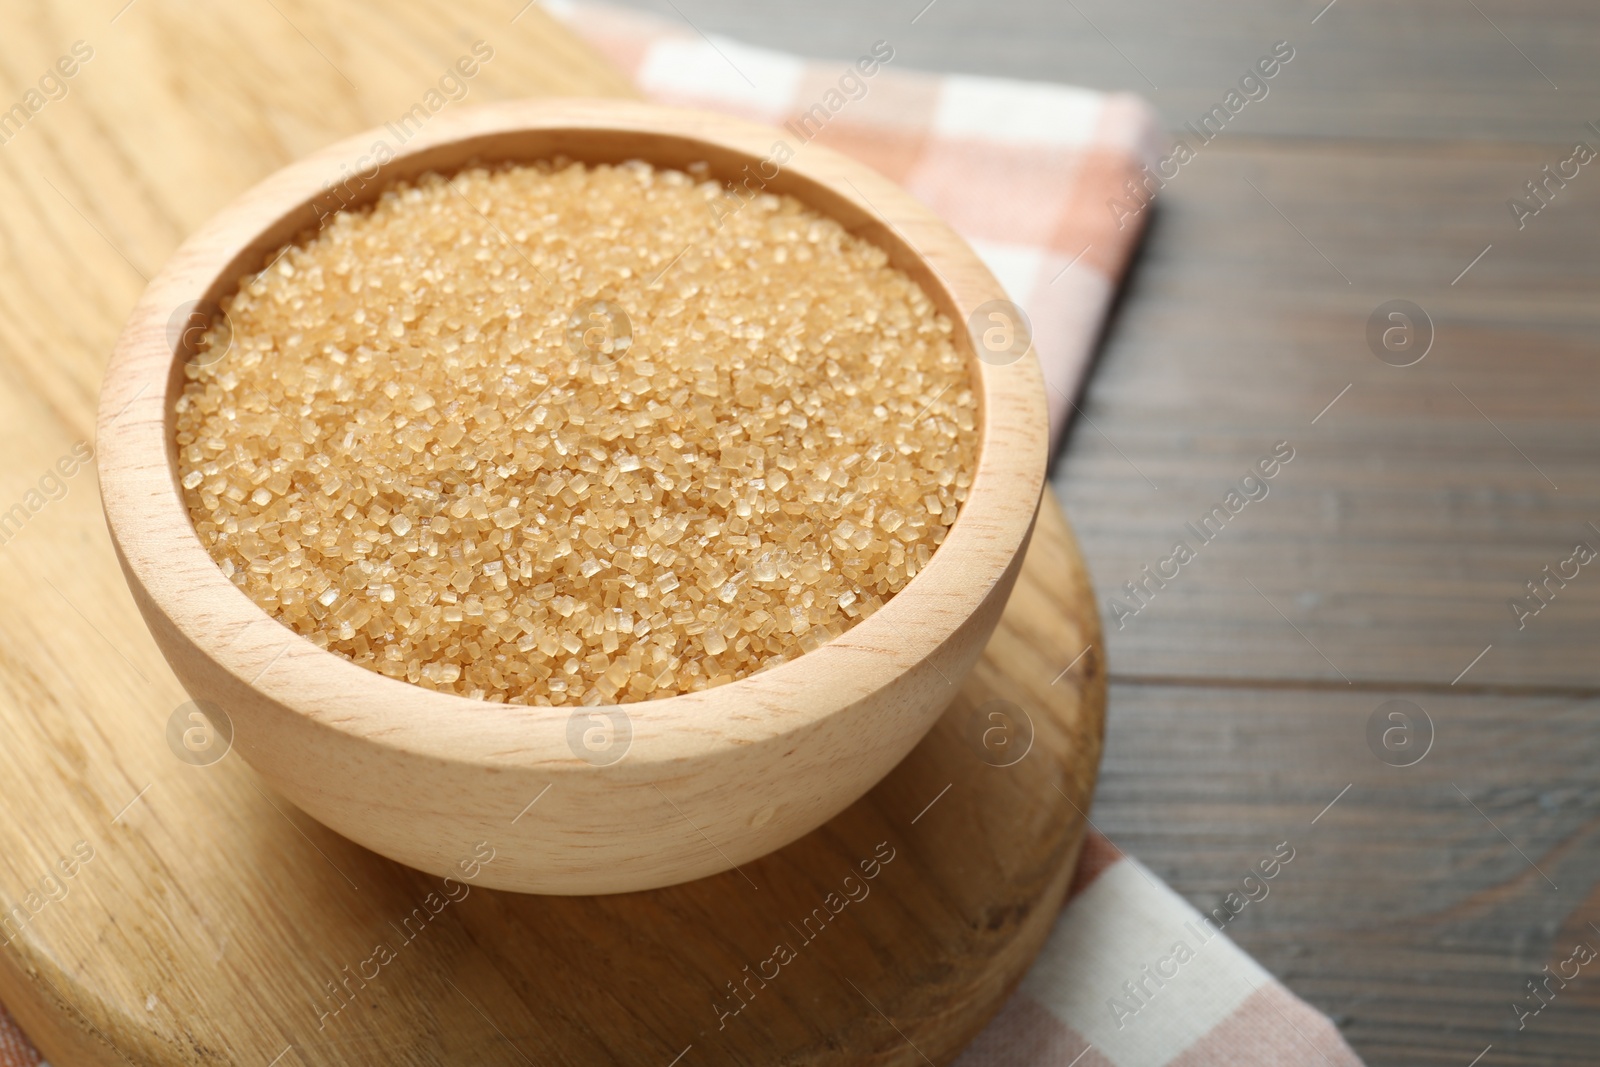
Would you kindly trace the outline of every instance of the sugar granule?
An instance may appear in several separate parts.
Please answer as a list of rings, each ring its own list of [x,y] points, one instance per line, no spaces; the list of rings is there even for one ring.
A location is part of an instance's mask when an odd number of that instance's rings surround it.
[[[883,251],[791,198],[762,194],[734,213],[710,178],[636,163],[591,166],[559,160],[425,177],[387,190],[371,208],[337,214],[240,287],[202,343],[176,406],[179,479],[198,536],[224,573],[262,608],[317,644],[391,677],[480,699],[532,704],[619,703],[706,689],[798,657],[871,615],[927,565],[968,495],[976,445],[976,395],[949,321]]]

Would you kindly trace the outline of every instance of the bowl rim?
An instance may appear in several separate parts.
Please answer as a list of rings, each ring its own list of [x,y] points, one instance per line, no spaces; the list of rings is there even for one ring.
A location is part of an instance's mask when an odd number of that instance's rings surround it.
[[[430,154],[461,151],[463,145],[629,139],[655,143],[657,150],[616,156],[660,160],[662,144],[704,150],[709,158],[769,159],[785,132],[729,116],[630,101],[564,98],[483,104],[444,111],[376,166],[372,158],[389,131],[379,127],[342,140],[274,172],[238,197],[185,240],[146,288],[116,342],[101,389],[96,452],[108,528],[134,593],[197,650],[250,690],[322,726],[378,745],[454,762],[511,766],[575,758],[547,726],[560,719],[622,710],[635,744],[618,767],[660,764],[703,754],[708,746],[738,746],[790,735],[868,698],[939,652],[1021,556],[1043,490],[1048,436],[1043,377],[1033,350],[1005,366],[977,359],[966,321],[977,307],[1007,295],[971,248],[919,201],[871,168],[817,144],[801,144],[768,187],[790,193],[889,251],[952,320],[955,341],[968,357],[979,399],[979,448],[968,500],[929,563],[875,614],[817,648],[765,671],[708,690],[619,704],[542,706],[497,703],[430,689],[381,674],[311,642],[271,616],[224,576],[198,538],[177,482],[170,425],[172,403],[182,383],[181,347],[171,340],[169,322],[179,306],[231,292],[302,228],[293,224],[329,194],[330,177],[378,171],[362,204],[390,184],[428,170]],[[551,158],[559,149],[505,154],[487,147],[484,163]]]

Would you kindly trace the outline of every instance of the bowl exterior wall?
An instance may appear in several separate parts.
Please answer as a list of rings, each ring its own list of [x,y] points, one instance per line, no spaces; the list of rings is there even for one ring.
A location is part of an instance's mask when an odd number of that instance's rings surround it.
[[[641,729],[618,760],[605,765],[580,757],[531,763],[509,750],[502,764],[447,760],[382,745],[326,725],[327,716],[311,717],[285,707],[225,669],[184,635],[127,573],[145,620],[178,680],[201,707],[224,710],[232,729],[232,747],[276,790],[325,826],[382,855],[437,876],[461,878],[479,860],[474,884],[496,889],[545,894],[600,894],[647,890],[718,874],[785,846],[833,818],[874,786],[917,745],[950,704],[997,626],[1023,558],[1022,553],[982,604],[933,655],[877,692],[794,733],[749,743],[714,746],[682,759],[651,760],[651,732]],[[529,708],[531,747],[548,747],[547,733],[580,736],[617,709],[642,726],[650,715],[649,701],[604,709]],[[275,651],[301,640],[274,621],[264,620],[241,639],[255,646],[266,671],[273,669]],[[774,700],[803,699],[803,694],[779,694]]]

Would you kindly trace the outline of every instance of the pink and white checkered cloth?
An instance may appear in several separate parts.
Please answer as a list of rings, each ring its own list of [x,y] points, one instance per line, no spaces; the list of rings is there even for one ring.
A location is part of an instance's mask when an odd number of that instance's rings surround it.
[[[1109,200],[1131,201],[1124,187],[1163,144],[1152,114],[1138,98],[1056,85],[904,71],[895,66],[892,45],[863,42],[863,62],[815,62],[718,38],[636,13],[557,1],[549,4],[658,101],[720,110],[782,126],[868,162],[936,209],[970,242],[1029,316],[1050,391],[1051,424],[1058,437],[1087,370],[1104,317],[1140,234],[1137,224],[1120,227]],[[1266,1067],[1296,1064],[1359,1067],[1360,1062],[1328,1020],[1294,996],[1182,898],[1097,833],[1087,840],[1072,895],[1041,956],[1000,1014],[957,1061],[957,1067]],[[40,1057],[0,1007],[0,1067],[35,1067]]]

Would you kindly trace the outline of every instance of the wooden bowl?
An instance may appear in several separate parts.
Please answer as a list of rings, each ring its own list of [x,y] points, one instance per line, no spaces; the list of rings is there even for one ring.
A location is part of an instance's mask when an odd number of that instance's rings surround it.
[[[128,583],[157,642],[183,686],[232,738],[232,745],[271,786],[326,826],[379,853],[436,875],[461,877],[476,864],[478,885],[537,893],[593,894],[659,887],[718,873],[787,844],[833,817],[887,774],[936,722],[988,641],[1019,569],[1043,486],[1048,441],[1042,378],[1033,355],[1008,363],[981,360],[966,324],[979,307],[1006,295],[974,253],[926,208],[876,172],[816,145],[794,145],[784,132],[719,116],[626,102],[558,100],[507,103],[443,111],[399,147],[388,127],[355,136],[279,171],[246,193],[187,240],[150,284],[117,342],[103,385],[98,424],[98,459],[106,518]],[[554,708],[496,704],[429,690],[380,675],[312,644],[267,615],[221,573],[194,532],[175,475],[174,411],[194,333],[180,328],[189,307],[215,304],[329,210],[368,203],[391,181],[486,162],[567,156],[594,163],[639,159],[678,169],[700,160],[729,182],[765,174],[780,142],[796,153],[764,187],[794,196],[884,249],[951,318],[980,387],[981,445],[969,498],[931,563],[882,609],[835,640],[778,667],[708,691],[610,707]]]

